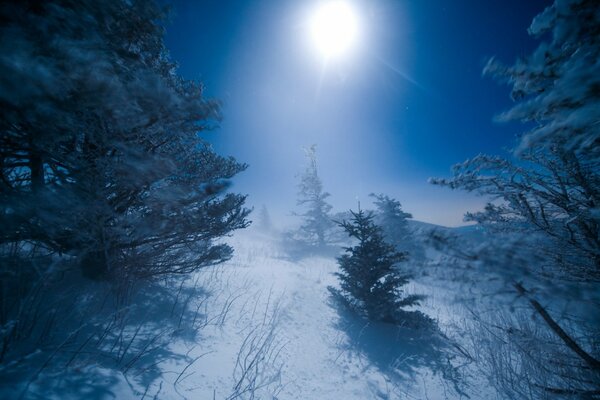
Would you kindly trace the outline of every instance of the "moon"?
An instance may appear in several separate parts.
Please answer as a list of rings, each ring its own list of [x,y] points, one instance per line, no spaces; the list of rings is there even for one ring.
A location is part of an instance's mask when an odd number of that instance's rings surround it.
[[[329,59],[338,57],[348,52],[356,43],[358,32],[358,19],[355,11],[347,2],[340,0],[330,0],[317,7],[310,21],[310,34],[313,42],[318,51],[324,58]]]

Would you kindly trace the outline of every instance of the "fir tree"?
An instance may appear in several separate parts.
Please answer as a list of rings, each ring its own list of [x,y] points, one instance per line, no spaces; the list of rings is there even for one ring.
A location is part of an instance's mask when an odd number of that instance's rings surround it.
[[[273,230],[273,226],[272,219],[271,220],[270,214],[266,206],[262,205],[258,215],[257,227],[261,230],[265,232],[269,232]]]
[[[377,208],[377,212],[375,216],[375,221],[382,227],[384,234],[386,240],[391,243],[399,242],[405,239],[408,235],[408,224],[407,219],[412,218],[412,215],[403,211],[399,201],[383,194],[376,194],[372,193],[370,196],[374,198],[374,204]]]
[[[341,272],[335,274],[340,280],[340,289],[329,288],[335,297],[340,299],[354,310],[372,320],[411,326],[419,326],[419,321],[424,322],[430,320],[418,311],[409,312],[402,309],[405,307],[418,305],[423,296],[417,295],[402,296],[404,291],[400,288],[409,282],[410,276],[399,271],[397,264],[405,260],[406,254],[396,250],[394,246],[385,241],[382,229],[374,223],[374,215],[359,209],[357,213],[352,211],[352,218],[339,224],[351,238],[357,239],[358,243],[354,246],[345,248],[346,253],[337,259]]]
[[[249,210],[244,208],[245,196],[228,193],[229,179],[247,167],[232,158],[219,156],[199,134],[215,125],[220,117],[218,102],[205,98],[201,83],[182,79],[163,42],[165,13],[157,2],[117,0],[105,2],[56,0],[41,2],[11,0],[0,7],[0,34],[10,46],[4,47],[0,76],[11,77],[0,82],[0,224],[0,257],[8,253],[7,260],[0,262],[16,272],[33,257],[25,252],[14,253],[11,248],[34,248],[39,257],[68,254],[71,260],[78,261],[84,274],[117,282],[168,274],[187,273],[228,259],[232,253],[230,246],[216,241],[235,230],[246,227]]]
[[[598,0],[557,0],[532,20],[528,33],[543,40],[532,53],[518,59],[512,66],[491,59],[484,72],[512,86],[511,96],[517,104],[497,117],[501,121],[519,121],[527,123],[528,131],[522,134],[512,157],[480,155],[454,166],[452,179],[433,179],[433,183],[482,195],[490,201],[482,211],[467,213],[466,220],[478,222],[491,234],[466,258],[464,249],[455,251],[470,262],[477,261],[478,271],[491,270],[495,281],[499,275],[507,287],[512,287],[518,299],[525,299],[536,319],[525,317],[536,324],[523,329],[519,318],[497,319],[485,324],[485,334],[497,335],[497,345],[481,356],[496,360],[499,353],[512,362],[483,371],[507,398],[548,398],[548,394],[571,394],[580,398],[594,398],[599,388],[600,357],[595,345],[600,329],[598,294],[600,290],[600,150],[600,18]],[[502,315],[500,309],[493,314]],[[510,314],[514,314],[512,303]],[[477,279],[483,281],[480,273]]]
[[[383,194],[371,194],[370,196],[374,198],[374,203],[376,210],[374,216],[374,222],[382,228],[385,240],[389,243],[395,246],[398,251],[407,252],[411,260],[423,260],[425,255],[423,244],[416,239],[413,231],[411,231],[408,220],[412,218],[412,214],[403,211],[400,201]]]
[[[305,149],[306,156],[308,160],[308,165],[305,171],[302,175],[300,180],[297,205],[305,208],[305,211],[296,215],[302,217],[303,221],[299,231],[299,239],[312,247],[323,248],[328,244],[331,232],[335,225],[330,216],[330,212],[333,207],[325,200],[331,195],[323,190],[323,183],[318,175],[316,153],[316,145],[313,145],[309,148]]]

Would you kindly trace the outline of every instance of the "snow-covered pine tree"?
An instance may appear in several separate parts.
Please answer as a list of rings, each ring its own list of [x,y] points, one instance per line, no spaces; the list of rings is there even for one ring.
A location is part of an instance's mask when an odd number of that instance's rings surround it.
[[[259,212],[258,216],[257,227],[264,232],[269,232],[273,230],[273,225],[271,217],[266,205],[262,205]]]
[[[300,178],[297,205],[305,209],[304,211],[296,214],[302,218],[302,223],[298,231],[298,239],[310,247],[319,248],[325,248],[329,243],[329,237],[336,224],[331,219],[330,213],[332,206],[325,200],[331,195],[323,190],[323,185],[318,173],[316,151],[316,145],[312,144],[309,148],[305,148],[305,153],[308,163],[306,169]]]
[[[56,377],[69,373],[69,365],[92,365],[101,357],[103,368],[122,368],[126,355],[116,343],[128,343],[127,348],[140,350],[126,368],[145,358],[154,365],[154,350],[167,343],[160,338],[170,325],[162,309],[171,303],[170,288],[177,276],[229,259],[233,248],[217,240],[246,225],[245,196],[228,192],[229,180],[246,166],[232,158],[219,156],[200,135],[219,121],[219,102],[205,98],[201,83],[182,79],[163,42],[165,18],[164,2],[119,0],[4,0],[0,5],[0,201],[0,367],[2,371],[1,398],[32,398],[26,389],[43,372]],[[127,307],[141,288],[140,281],[161,275],[151,301],[138,304],[143,308]],[[4,374],[28,385],[14,384],[20,396],[3,395],[7,380]],[[91,284],[81,275],[109,281],[110,285]],[[76,394],[78,383],[72,381],[60,389]],[[117,340],[113,346],[100,339],[114,336]]]
[[[376,208],[375,221],[383,230],[386,240],[391,243],[400,243],[405,240],[409,233],[407,220],[412,218],[412,215],[403,211],[399,201],[383,194],[377,194],[373,193],[369,195],[374,198],[373,204],[374,204]]]
[[[198,135],[219,120],[219,104],[204,97],[201,83],[181,79],[163,41],[165,12],[155,1],[78,1],[56,0],[40,2],[11,0],[0,6],[0,34],[9,45],[3,46],[0,75],[11,78],[0,82],[0,254],[7,257],[1,263],[13,272],[23,272],[28,259],[67,254],[80,265],[85,274],[120,281],[167,274],[184,273],[225,260],[231,255],[231,247],[213,241],[246,225],[245,197],[227,192],[228,180],[247,167],[232,158],[220,156]],[[35,276],[46,269],[44,265],[36,265]],[[36,253],[17,251],[13,249],[34,248]]]
[[[487,247],[483,242],[469,259],[493,271],[495,280],[500,274],[518,298],[525,301],[531,311],[518,320],[514,317],[494,320],[483,328],[498,338],[497,345],[489,349],[489,378],[509,398],[547,398],[551,394],[591,398],[599,393],[600,355],[597,344],[600,330],[599,310],[600,274],[600,64],[600,9],[597,0],[557,0],[533,19],[528,33],[544,39],[533,53],[508,66],[494,59],[490,60],[484,72],[510,84],[516,105],[499,116],[499,120],[527,122],[531,130],[522,135],[513,157],[480,155],[453,167],[454,175],[451,179],[433,179],[433,183],[477,193],[492,200],[482,211],[467,214],[466,219],[482,224],[491,235]],[[497,355],[502,350],[511,362],[496,369]],[[519,386],[511,385],[517,379]]]
[[[419,258],[424,255],[423,248],[415,240],[410,230],[408,223],[408,219],[412,219],[412,214],[403,211],[400,201],[383,194],[373,194],[369,195],[374,198],[374,204],[376,208],[374,216],[375,223],[381,227],[387,242],[394,245],[400,251],[407,252],[411,259]]]
[[[371,320],[402,325],[409,327],[420,327],[430,322],[429,318],[418,311],[407,311],[402,308],[418,305],[423,296],[419,295],[411,295],[403,296],[402,287],[409,282],[410,276],[400,272],[397,264],[405,260],[405,253],[398,252],[393,245],[386,242],[381,228],[375,224],[373,213],[364,211],[359,208],[358,212],[351,211],[352,219],[339,223],[349,236],[358,242],[355,246],[344,248],[346,253],[337,258],[341,272],[334,274],[340,279],[340,289],[330,287],[329,289],[335,297],[341,300],[355,311]]]

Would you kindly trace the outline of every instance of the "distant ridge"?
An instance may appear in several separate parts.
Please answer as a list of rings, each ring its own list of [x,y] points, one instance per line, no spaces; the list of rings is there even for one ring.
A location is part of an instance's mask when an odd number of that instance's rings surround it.
[[[484,234],[484,230],[481,226],[476,224],[457,227],[448,227],[416,220],[407,220],[409,228],[414,234],[423,235],[435,230],[448,233],[452,233],[475,239],[480,237]]]

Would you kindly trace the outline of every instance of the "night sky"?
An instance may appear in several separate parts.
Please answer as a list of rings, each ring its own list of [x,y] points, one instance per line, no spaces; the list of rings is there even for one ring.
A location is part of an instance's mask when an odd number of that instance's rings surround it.
[[[461,225],[463,212],[480,208],[484,200],[427,184],[427,178],[449,176],[451,165],[481,153],[506,155],[523,125],[494,123],[493,117],[510,106],[509,88],[481,75],[485,62],[493,55],[508,63],[531,52],[537,42],[526,33],[532,18],[551,3],[543,0],[508,0],[498,1],[462,0],[375,0],[351,2],[358,16],[360,25],[359,44],[343,58],[325,64],[310,39],[307,26],[318,2],[293,0],[247,1],[181,1],[172,2],[172,19],[167,28],[166,44],[184,77],[202,81],[206,87],[206,94],[223,102],[223,120],[219,129],[205,135],[219,152],[233,156],[251,166],[234,180],[235,191],[249,194],[249,204],[259,207],[264,203],[274,215],[286,216],[295,208],[297,174],[302,171],[304,160],[302,147],[316,143],[318,147],[319,171],[336,211],[355,208],[357,200],[368,204],[370,192],[382,192],[397,198],[416,219],[448,226]]]

